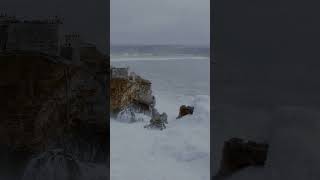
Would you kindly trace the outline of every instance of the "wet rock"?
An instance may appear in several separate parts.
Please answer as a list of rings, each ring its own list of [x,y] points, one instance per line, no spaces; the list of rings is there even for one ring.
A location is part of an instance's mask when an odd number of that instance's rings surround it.
[[[167,114],[166,113],[162,113],[162,114],[152,117],[152,119],[151,119],[149,124],[144,126],[144,128],[157,129],[158,129],[162,130],[166,128],[165,124],[168,124],[167,118]]]
[[[232,138],[224,143],[223,154],[223,155],[220,168],[216,176],[216,178],[227,176],[246,167],[251,166],[264,166],[267,158],[268,148],[268,144],[264,143],[258,143],[251,141],[247,141],[247,142],[241,139],[237,138]]]
[[[160,116],[160,120],[166,124],[168,124],[167,118],[168,118],[167,114],[166,113],[162,113]]]
[[[140,113],[151,114],[152,109],[155,105],[155,99],[153,95],[152,96],[151,82],[133,73],[129,75],[126,68],[118,68],[112,67],[111,73],[115,73],[111,75],[110,86],[111,91],[110,92],[111,101],[110,112],[113,114],[119,114],[120,110],[130,106],[134,109],[135,112]]]
[[[176,119],[182,118],[184,116],[188,115],[192,115],[194,110],[194,107],[190,106],[182,105],[181,107],[180,105],[179,113],[178,117]]]

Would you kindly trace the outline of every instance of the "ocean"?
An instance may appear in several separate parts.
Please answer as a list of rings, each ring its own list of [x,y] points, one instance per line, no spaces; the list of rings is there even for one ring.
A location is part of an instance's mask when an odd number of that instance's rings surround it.
[[[111,135],[110,140],[111,154],[111,180],[118,180],[126,179],[139,180],[170,180],[174,179],[197,180],[205,180],[210,179],[210,76],[209,47],[171,46],[116,46],[111,49],[111,65],[117,67],[129,67],[129,69],[142,77],[151,81],[153,94],[156,98],[156,107],[160,113],[165,112],[168,114],[168,123],[167,128],[163,131],[147,130],[142,127],[150,120],[146,118],[143,122],[129,124],[119,122],[115,119],[111,119]],[[191,105],[195,107],[194,114],[178,120],[176,120],[181,105]]]

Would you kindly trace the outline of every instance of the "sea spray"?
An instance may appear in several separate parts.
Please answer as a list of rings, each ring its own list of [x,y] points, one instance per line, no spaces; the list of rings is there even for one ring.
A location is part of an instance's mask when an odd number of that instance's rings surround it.
[[[152,82],[152,91],[157,101],[155,108],[161,112],[166,112],[168,116],[168,121],[167,128],[163,131],[150,131],[141,128],[150,120],[150,117],[145,118],[146,122],[129,124],[125,123],[121,123],[112,117],[110,123],[110,149],[111,153],[110,162],[110,179],[114,180],[135,179],[150,179],[155,180],[172,179],[199,180],[210,179],[210,90],[210,63],[209,58],[206,60],[195,60],[187,57],[182,60],[169,60],[171,57],[160,57],[168,61],[161,61],[155,60],[155,57],[147,58],[142,62],[140,57],[132,61],[119,61],[119,58],[112,59],[111,64],[118,67],[129,66],[135,72]],[[179,107],[184,104],[195,107],[193,115],[183,117],[182,119],[176,120],[179,111]],[[123,167],[128,167],[124,172]]]
[[[80,162],[74,158],[69,154],[67,154],[64,150],[60,149],[54,149],[56,150],[51,150],[43,153],[31,160],[27,166],[22,179],[23,180],[77,180],[82,180],[81,175]]]
[[[24,173],[22,180],[100,180],[107,179],[108,175],[107,172],[107,163],[94,163],[84,162],[80,161],[70,154],[64,150],[60,149],[54,149],[56,150],[51,150],[43,153],[32,159],[27,166]]]

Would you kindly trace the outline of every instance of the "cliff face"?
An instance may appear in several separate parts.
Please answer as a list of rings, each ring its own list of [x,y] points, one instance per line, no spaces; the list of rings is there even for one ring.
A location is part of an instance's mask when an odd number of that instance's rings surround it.
[[[75,65],[65,60],[39,55],[25,54],[12,54],[0,55],[0,94],[1,98],[0,105],[0,145],[7,147],[16,151],[26,151],[34,153],[43,152],[51,148],[63,148],[74,155],[81,160],[92,161],[105,161],[108,153],[107,141],[109,128],[107,126],[107,108],[106,91],[107,65],[103,63],[103,59],[98,58],[95,62],[91,62],[92,68],[82,65]]]
[[[134,107],[135,111],[146,113],[151,113],[151,111],[155,104],[155,100],[153,95],[152,94],[151,86],[151,82],[142,78],[138,76],[132,77],[133,76],[128,76],[128,78],[112,78],[110,84],[111,92],[110,97],[111,95],[111,101],[110,112],[112,113],[116,113],[120,111],[120,110],[129,106],[129,105]]]

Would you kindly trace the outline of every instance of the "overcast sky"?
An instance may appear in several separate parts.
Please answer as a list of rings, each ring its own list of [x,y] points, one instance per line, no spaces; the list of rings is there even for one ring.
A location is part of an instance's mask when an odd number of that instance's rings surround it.
[[[208,45],[210,36],[210,0],[111,0],[111,44],[167,44]]]

